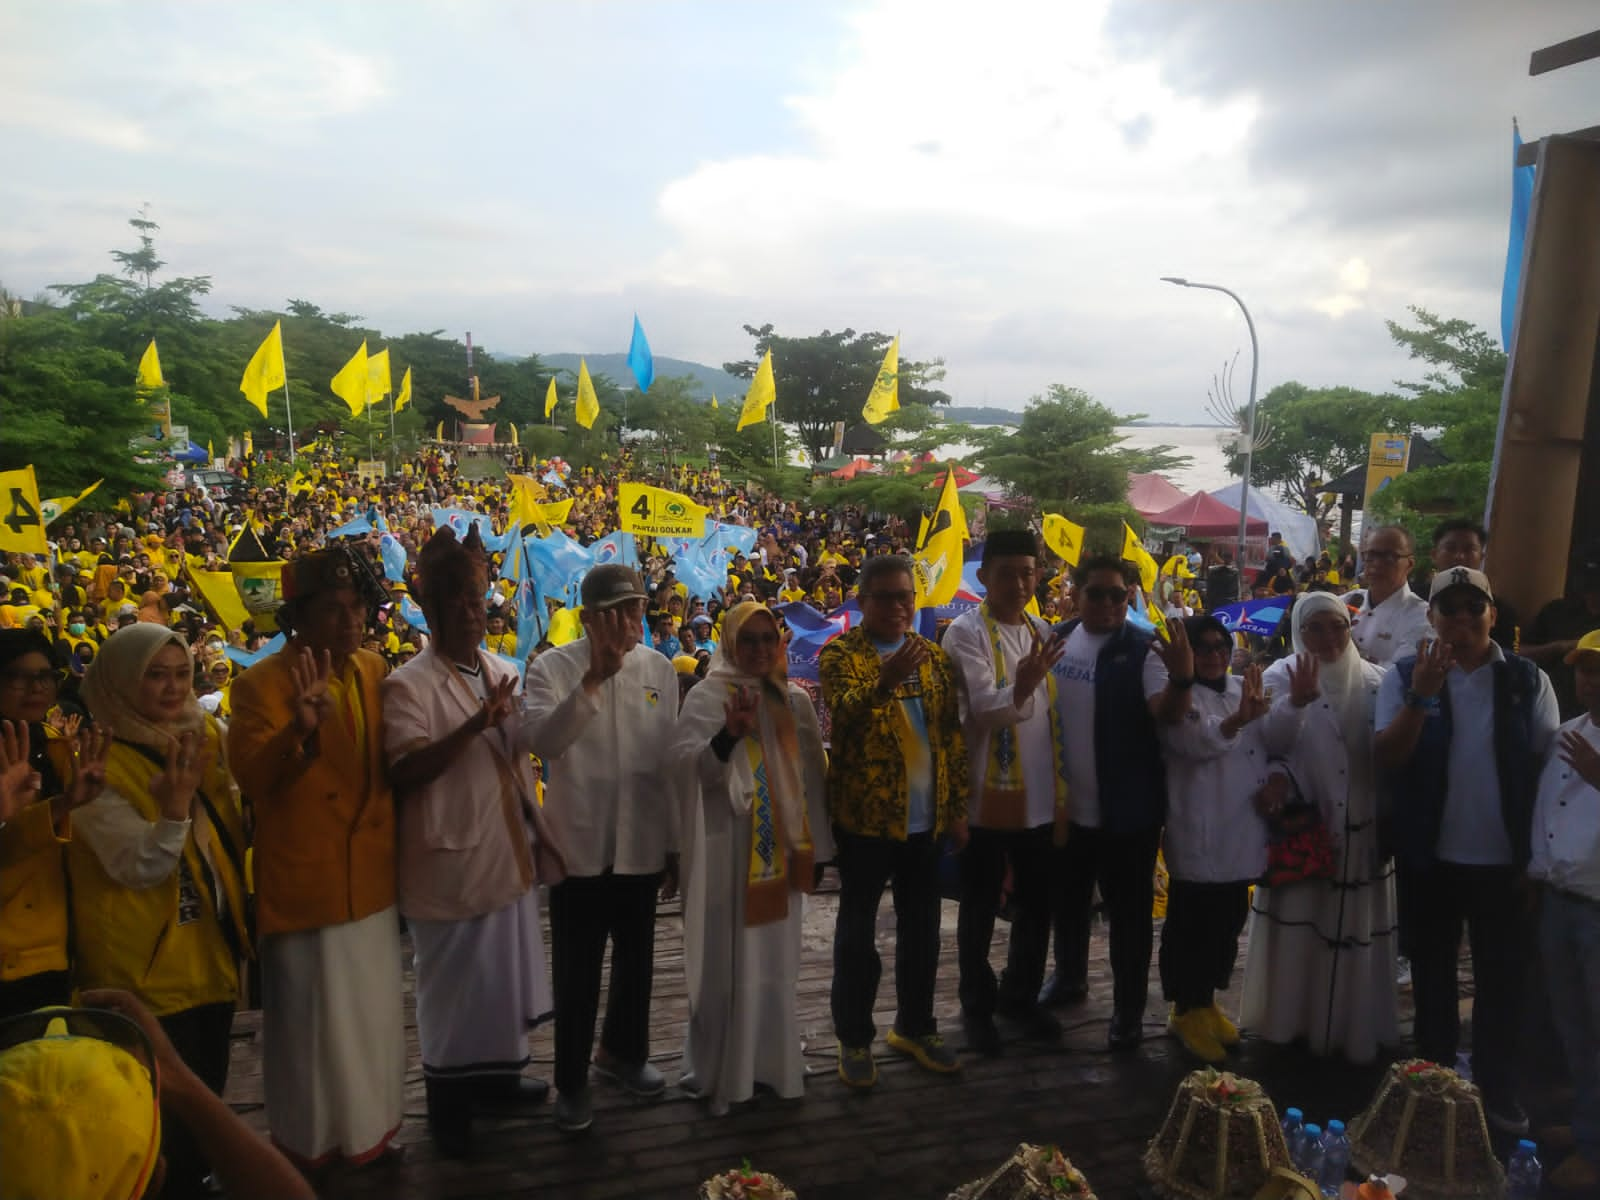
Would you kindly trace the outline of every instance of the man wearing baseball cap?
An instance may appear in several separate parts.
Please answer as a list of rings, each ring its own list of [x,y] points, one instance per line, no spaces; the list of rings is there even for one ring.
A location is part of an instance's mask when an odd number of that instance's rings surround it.
[[[677,718],[678,683],[672,660],[640,644],[648,594],[636,570],[616,562],[592,568],[581,584],[583,638],[543,653],[528,666],[524,720],[530,748],[543,762],[546,776],[545,814],[565,854],[567,875],[549,894],[555,1012],[556,1123],[563,1132],[578,1134],[593,1124],[588,1079],[606,941],[612,942],[612,962],[606,1016],[593,1066],[600,1077],[644,1097],[660,1096],[665,1078],[649,1061],[649,1012],[653,975],[653,940],[657,891],[666,899],[677,893],[678,796],[660,768]]]
[[[1458,565],[1436,573],[1430,590],[1429,619],[1435,636],[1395,663],[1380,687],[1375,714],[1375,758],[1391,789],[1402,949],[1411,958],[1416,1009],[1415,1036],[1419,1056],[1452,1067],[1459,1043],[1457,960],[1463,924],[1467,928],[1473,963],[1473,1076],[1482,1091],[1487,1121],[1506,1134],[1524,1134],[1528,1121],[1517,1099],[1515,1052],[1528,930],[1525,919],[1532,816],[1539,771],[1559,722],[1552,684],[1533,661],[1503,651],[1489,636],[1496,616],[1490,580],[1479,570]]]

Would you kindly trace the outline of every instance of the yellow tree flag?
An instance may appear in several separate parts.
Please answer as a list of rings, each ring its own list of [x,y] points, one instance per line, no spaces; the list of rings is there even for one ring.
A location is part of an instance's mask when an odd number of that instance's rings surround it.
[[[544,416],[548,421],[552,416],[558,404],[558,396],[555,378],[552,376],[549,382],[544,407]]]
[[[281,333],[281,322],[275,322],[271,331],[260,345],[250,360],[241,379],[240,389],[250,403],[256,407],[264,418],[267,414],[267,395],[271,391],[287,384]]]
[[[881,423],[900,408],[898,397],[898,334],[891,342],[862,412],[863,417],[870,425]]]
[[[367,360],[368,385],[366,402],[368,406],[380,402],[382,398],[393,391],[388,348],[369,356]]]
[[[399,392],[396,398],[394,408],[395,414],[403,410],[412,399],[412,369],[408,366],[403,375]]]
[[[353,416],[359,416],[366,408],[369,385],[367,342],[363,340],[358,350],[333,378],[330,383],[331,391],[345,401]]]
[[[584,359],[580,358],[580,367],[577,390],[576,417],[578,424],[585,428],[591,428],[600,411],[598,400]]]
[[[959,500],[954,469],[949,469],[946,474],[939,501],[925,534],[913,558],[918,607],[937,607],[951,603],[962,581],[964,544],[968,537],[968,528]]]
[[[775,385],[771,353],[769,349],[759,365],[745,398],[736,429],[741,430],[748,426],[766,420],[767,409],[775,402]]]
[[[1151,592],[1155,587],[1159,574],[1159,566],[1153,556],[1146,550],[1138,536],[1124,520],[1125,537],[1121,556],[1123,560],[1134,564],[1138,567],[1140,575],[1140,585],[1145,592]]]
[[[1042,531],[1044,540],[1049,549],[1060,557],[1070,566],[1077,566],[1080,558],[1085,534],[1085,528],[1058,514],[1046,513],[1043,518]]]
[[[137,387],[141,390],[153,390],[165,386],[155,339],[152,338],[140,359],[137,371]]]

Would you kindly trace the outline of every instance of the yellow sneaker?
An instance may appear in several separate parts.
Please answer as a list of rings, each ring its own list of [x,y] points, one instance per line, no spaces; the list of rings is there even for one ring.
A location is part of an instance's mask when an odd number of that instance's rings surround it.
[[[1225,1015],[1220,1006],[1214,1002],[1206,1011],[1214,1038],[1224,1047],[1238,1046],[1241,1036],[1237,1026]]]
[[[1585,1196],[1594,1196],[1600,1189],[1600,1165],[1575,1152],[1562,1161],[1548,1176],[1546,1181],[1550,1188],[1559,1193],[1570,1193]]]
[[[1225,1061],[1225,1052],[1212,1030],[1208,1010],[1196,1008],[1173,1016],[1169,1021],[1169,1028],[1187,1050],[1196,1057],[1207,1063],[1216,1064]]]

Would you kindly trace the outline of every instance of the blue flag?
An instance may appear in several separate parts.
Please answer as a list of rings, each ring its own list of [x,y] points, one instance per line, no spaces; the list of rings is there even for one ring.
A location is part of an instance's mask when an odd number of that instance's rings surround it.
[[[399,602],[399,607],[401,615],[408,624],[424,633],[430,633],[426,619],[421,609],[409,595],[402,595]]]
[[[582,577],[593,564],[593,553],[560,530],[555,530],[545,538],[533,536],[524,539],[525,564],[539,592],[568,606],[575,604],[577,587]]]
[[[391,582],[404,582],[407,557],[405,548],[392,533],[383,533],[380,539],[380,554],[386,579]]]
[[[1510,351],[1515,328],[1516,310],[1525,240],[1530,213],[1536,168],[1533,164],[1518,167],[1516,159],[1523,144],[1515,120],[1513,126],[1513,143],[1512,198],[1508,246],[1503,283],[1501,320],[1503,349]]]
[[[654,378],[653,358],[648,341],[636,314],[628,357],[628,364],[637,382],[641,392],[647,392]]]
[[[717,522],[709,516],[706,520],[706,534],[703,543],[708,549],[715,550],[736,551],[748,557],[754,551],[757,539],[757,531],[750,527]]]
[[[727,580],[725,555],[720,552],[709,552],[700,545],[693,544],[673,557],[674,574],[688,589],[691,598],[709,599],[720,594]]]
[[[558,474],[554,468],[550,468],[541,478],[541,481],[548,486],[566,489],[568,486],[565,480]]]
[[[638,556],[633,533],[628,531],[616,531],[596,541],[590,546],[595,566],[616,562],[635,569],[638,565]]]
[[[346,537],[364,536],[374,531],[374,527],[368,516],[360,516],[328,532],[326,536],[328,540]]]
[[[236,647],[230,646],[225,647],[225,654],[233,662],[246,669],[279,650],[285,645],[286,639],[284,634],[280,632],[262,646],[259,651],[252,653]]]

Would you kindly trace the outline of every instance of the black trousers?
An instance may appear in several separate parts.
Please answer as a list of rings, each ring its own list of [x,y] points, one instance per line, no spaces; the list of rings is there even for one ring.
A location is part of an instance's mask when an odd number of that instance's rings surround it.
[[[1227,989],[1237,957],[1239,938],[1247,918],[1250,881],[1224,882],[1193,882],[1174,879],[1169,880],[1167,910],[1159,950],[1159,972],[1164,998],[1174,1004],[1179,1014],[1195,1008],[1208,1008],[1213,1002],[1215,992]]]
[[[1490,1100],[1515,1094],[1516,1052],[1528,945],[1533,936],[1532,922],[1525,916],[1515,867],[1438,863],[1426,869],[1399,868],[1397,876],[1400,925],[1410,954],[1415,1012],[1414,1035],[1420,1057],[1453,1068],[1459,1047],[1460,1031],[1457,969],[1463,925],[1469,941],[1475,992],[1472,1011],[1472,1076]]]
[[[233,1003],[200,1006],[159,1018],[159,1023],[181,1058],[209,1089],[220,1096],[224,1092],[229,1070]],[[162,1200],[197,1200],[208,1195],[204,1182],[213,1169],[200,1146],[180,1120],[163,1105],[162,1120],[162,1153],[166,1161],[165,1183],[160,1194]]]
[[[905,840],[860,836],[836,828],[836,864],[841,884],[836,923],[831,1008],[836,1036],[845,1047],[869,1047],[877,1033],[872,1014],[883,967],[876,946],[876,917],[885,886],[891,886],[896,919],[895,980],[897,999],[896,1030],[907,1038],[937,1032],[932,1003],[940,948],[939,844],[931,833],[915,834]]]
[[[38,1008],[71,1005],[71,985],[69,972],[62,970],[37,973],[9,981],[0,981],[0,1019],[23,1014]]]
[[[1054,900],[1057,929],[1057,978],[1076,959],[1064,959],[1060,940],[1064,929],[1070,937],[1089,926],[1094,887],[1098,883],[1105,906],[1109,929],[1109,954],[1114,984],[1114,1010],[1127,1018],[1142,1013],[1148,998],[1148,975],[1153,946],[1154,867],[1160,840],[1160,827],[1129,833],[1113,833],[1074,824],[1070,828],[1067,844],[1057,851]],[[1087,962],[1086,946],[1081,961]]]
[[[625,1065],[643,1064],[649,1053],[649,1015],[653,978],[654,922],[661,874],[619,875],[609,872],[598,876],[570,877],[549,890],[555,1025],[555,1087],[568,1095],[586,1087],[596,1024],[606,941],[611,941],[612,959],[606,1013],[599,1043],[608,1056]]]
[[[1008,1005],[1032,1006],[1042,985],[1050,928],[1049,878],[1052,859],[1052,827],[1048,825],[1033,829],[1006,831],[972,827],[960,860],[962,890],[957,931],[960,1000],[964,1014],[979,1018],[991,1017],[1000,998]],[[1007,860],[1012,869],[1014,915],[1005,970],[997,983],[989,955]]]

